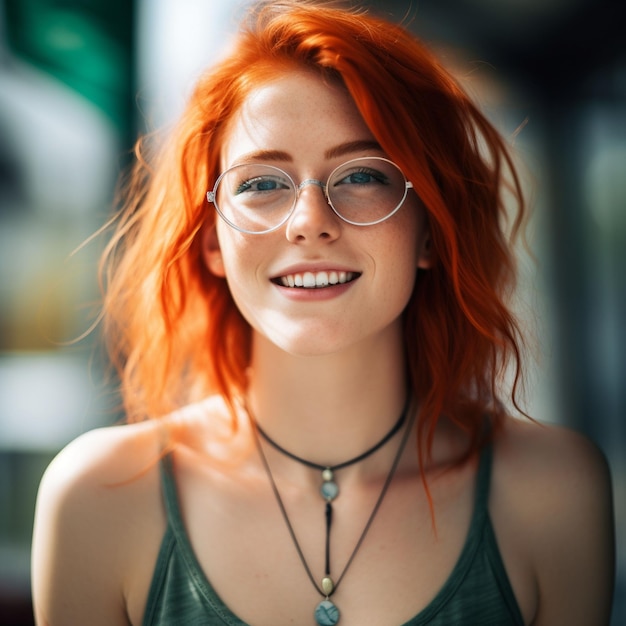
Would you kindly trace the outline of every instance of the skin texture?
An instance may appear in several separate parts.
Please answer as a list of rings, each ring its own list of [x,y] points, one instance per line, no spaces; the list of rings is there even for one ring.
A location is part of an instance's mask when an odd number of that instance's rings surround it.
[[[308,624],[319,597],[304,573],[265,476],[244,418],[236,435],[228,435],[228,412],[216,397],[158,421],[89,432],[66,448],[46,471],[38,498],[33,549],[33,589],[38,623],[52,626],[140,624],[165,524],[157,462],[167,435],[175,442],[174,461],[184,519],[198,560],[225,604],[252,626]],[[259,423],[287,449],[314,461],[332,464],[359,454],[382,436],[396,420],[405,400],[403,335],[400,319],[418,269],[429,271],[429,232],[418,198],[411,193],[402,209],[387,222],[365,229],[343,223],[327,206],[318,186],[304,189],[293,216],[284,227],[264,236],[242,235],[221,222],[204,233],[204,261],[211,272],[227,281],[234,298],[253,331],[248,401]],[[489,506],[503,559],[526,624],[593,626],[607,624],[613,577],[613,532],[609,473],[603,456],[587,440],[567,430],[508,419],[494,444],[495,455]],[[443,419],[438,426],[427,471],[436,515],[436,536],[413,445],[405,448],[395,480],[360,551],[335,597],[342,610],[341,626],[395,626],[409,619],[428,604],[451,573],[464,543],[472,513],[476,460],[454,467],[470,445],[461,431]],[[343,90],[310,74],[299,72],[286,75],[253,92],[229,128],[222,157],[224,169],[256,150],[279,150],[289,156],[277,163],[297,179],[325,178],[336,165],[354,156],[385,155],[374,150],[338,155],[332,153],[338,146],[374,139]],[[367,460],[341,471],[341,496],[334,505],[333,554],[340,571],[352,551],[397,451],[398,437]],[[312,572],[323,572],[323,526],[320,522],[319,474],[267,448],[267,457]],[[288,293],[271,279],[297,267],[355,270],[360,277],[345,289],[323,295]]]

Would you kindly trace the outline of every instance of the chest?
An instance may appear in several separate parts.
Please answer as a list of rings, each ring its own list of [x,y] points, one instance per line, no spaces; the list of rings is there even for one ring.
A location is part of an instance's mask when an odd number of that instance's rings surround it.
[[[330,533],[327,524],[325,503],[316,491],[303,491],[284,481],[278,485],[283,511],[268,483],[262,481],[226,490],[207,487],[206,481],[196,476],[180,482],[180,501],[191,546],[208,581],[224,604],[242,620],[255,626],[297,623],[314,625],[314,609],[324,599],[320,591],[328,563],[330,577],[338,584],[330,600],[340,609],[342,626],[397,625],[405,623],[430,603],[449,578],[464,547],[472,516],[474,500],[474,472],[468,469],[447,474],[431,483],[436,513],[436,530],[433,525],[429,504],[419,476],[409,474],[397,476],[379,503],[382,484],[376,483],[355,492],[343,491],[333,503]],[[204,489],[204,497],[199,497],[198,489]]]

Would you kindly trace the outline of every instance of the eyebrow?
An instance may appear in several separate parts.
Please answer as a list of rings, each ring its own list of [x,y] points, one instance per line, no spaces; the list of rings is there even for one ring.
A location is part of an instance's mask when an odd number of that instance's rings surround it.
[[[241,155],[234,164],[240,164],[264,162],[270,161],[271,162],[278,162],[285,161],[290,162],[294,160],[288,152],[277,150],[260,150]]]
[[[329,159],[338,157],[353,153],[375,150],[382,152],[382,148],[378,142],[374,140],[358,140],[341,144],[332,148],[325,152],[325,158]]]
[[[347,142],[331,148],[324,153],[325,159],[331,159],[354,153],[370,151],[373,150],[382,152],[382,148],[378,142],[374,140],[356,140],[358,141]],[[244,154],[237,159],[235,164],[239,164],[265,162],[293,162],[293,158],[291,154],[285,151],[279,150],[260,150]]]

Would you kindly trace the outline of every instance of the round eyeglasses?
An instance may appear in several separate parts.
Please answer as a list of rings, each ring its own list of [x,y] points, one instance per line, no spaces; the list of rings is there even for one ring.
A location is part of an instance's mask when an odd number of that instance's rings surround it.
[[[377,224],[389,218],[399,210],[407,195],[408,189],[413,187],[398,166],[388,159],[380,157],[363,157],[351,160],[337,167],[330,175],[326,184],[316,179],[308,179],[296,184],[289,174],[275,166],[263,164],[242,164],[231,167],[219,176],[212,191],[207,192],[208,201],[213,203],[220,216],[232,227],[241,232],[251,234],[265,234],[277,229],[287,222],[294,211],[301,190],[305,185],[313,184],[322,188],[328,203],[336,215],[347,223],[358,226],[368,226]]]

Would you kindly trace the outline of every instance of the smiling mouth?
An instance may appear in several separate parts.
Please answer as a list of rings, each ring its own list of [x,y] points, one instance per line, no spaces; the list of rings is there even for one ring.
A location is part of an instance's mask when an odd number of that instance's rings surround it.
[[[309,272],[290,274],[273,279],[273,282],[281,286],[291,288],[317,289],[351,282],[360,276],[358,272],[334,271],[321,271],[317,272]]]

